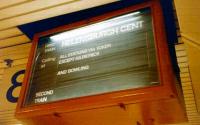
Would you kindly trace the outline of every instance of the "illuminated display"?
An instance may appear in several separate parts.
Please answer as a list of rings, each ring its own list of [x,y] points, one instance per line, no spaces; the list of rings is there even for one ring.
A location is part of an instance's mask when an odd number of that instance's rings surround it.
[[[28,94],[26,98],[25,106],[56,101],[60,100],[76,98],[101,94],[112,92],[158,85],[160,84],[157,68],[155,46],[152,22],[151,10],[147,8],[138,11],[111,18],[101,22],[92,24],[63,32],[39,38],[39,39],[32,69],[32,73],[29,82]]]

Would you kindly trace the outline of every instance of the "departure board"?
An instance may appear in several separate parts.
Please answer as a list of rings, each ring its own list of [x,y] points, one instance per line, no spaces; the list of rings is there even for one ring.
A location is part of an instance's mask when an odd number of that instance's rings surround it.
[[[159,85],[159,75],[157,67],[155,43],[153,29],[152,17],[150,8],[147,8],[118,16],[96,23],[91,23],[87,25],[39,38],[34,58],[32,64],[31,76],[29,80],[29,86],[26,97],[25,106],[40,104],[62,100],[86,97],[113,92],[135,89]]]

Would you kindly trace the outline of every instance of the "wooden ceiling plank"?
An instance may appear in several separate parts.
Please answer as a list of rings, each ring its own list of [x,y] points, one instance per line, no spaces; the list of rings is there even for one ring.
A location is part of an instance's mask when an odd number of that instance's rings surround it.
[[[0,9],[5,8],[16,5],[22,3],[29,1],[31,0],[1,0],[0,3],[1,1],[0,8]]]
[[[21,53],[25,52],[30,51],[31,43],[27,43],[25,44],[19,45],[12,47],[11,47],[0,49],[0,56],[4,56],[12,54]]]
[[[11,112],[10,110],[6,111],[0,112],[0,117],[5,117],[2,115],[7,115],[14,116],[15,110],[14,108]],[[1,109],[0,111],[2,111]]]
[[[13,110],[13,112],[9,114],[3,114],[5,115],[1,114],[0,119],[2,118],[13,117],[14,117],[15,110]],[[7,113],[6,111],[5,113]]]
[[[55,0],[57,1],[53,0],[35,0],[33,1],[27,2],[23,4],[18,4],[20,5],[13,6],[6,8],[0,10],[0,20],[11,18],[17,16],[22,15],[33,12],[38,11],[49,8],[72,2],[78,1],[80,0]]]
[[[24,58],[28,58],[29,52],[30,51],[24,51],[23,53],[19,53],[17,52],[10,55],[8,55],[0,56],[0,62],[5,62],[3,61],[7,59],[16,60]]]
[[[0,69],[0,74],[3,74],[4,73],[4,69]],[[0,112],[1,115],[1,112]],[[2,111],[0,110],[0,111]]]
[[[0,121],[3,123],[13,123],[11,124],[7,124],[10,125],[15,125],[20,122],[19,120],[15,119],[5,119]],[[2,124],[0,125],[4,125],[6,124]]]
[[[0,40],[12,37],[22,35],[23,33],[16,27],[12,28],[6,30],[0,31]]]
[[[30,42],[30,39],[25,35],[20,35],[22,36],[13,37],[6,39],[0,40],[0,48],[1,48],[14,45],[25,43]]]
[[[12,64],[12,66],[16,66],[24,64],[26,64],[28,60],[27,58],[23,58],[25,59],[15,60]],[[0,68],[8,68],[8,65],[7,67],[6,63],[0,63]]]
[[[82,0],[77,2],[62,5],[50,8],[44,9],[40,11],[35,12],[11,18],[3,20],[0,21],[0,30],[4,30],[9,28],[28,23],[40,20],[45,19],[52,17],[69,13],[85,9],[102,5],[108,3],[110,3],[118,0],[109,0],[93,1],[91,5],[91,0]]]
[[[176,51],[185,51],[185,45],[184,44],[180,44],[176,46],[175,47]]]
[[[0,57],[13,55],[17,54],[26,53],[28,53],[29,55],[31,43],[25,43],[27,44],[17,45],[19,46],[9,47],[4,49],[0,49]]]
[[[5,53],[0,55],[0,59],[7,58],[5,57],[9,57],[18,58],[13,56],[21,55],[25,55],[23,56],[27,55],[27,52],[29,52],[30,48],[29,49],[28,47],[20,51],[18,50],[19,51],[15,50],[17,51],[13,51],[9,53]]]

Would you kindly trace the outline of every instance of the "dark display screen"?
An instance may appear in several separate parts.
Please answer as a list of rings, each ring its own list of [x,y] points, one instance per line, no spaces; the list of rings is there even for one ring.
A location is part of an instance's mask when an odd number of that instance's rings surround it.
[[[38,44],[33,64],[32,73],[29,82],[28,94],[25,102],[25,106],[61,100],[88,96],[137,88],[142,88],[152,86],[159,85],[159,77],[157,69],[155,45],[153,31],[151,11],[149,7],[141,10],[115,17],[101,22],[70,30],[44,37],[39,38]]]

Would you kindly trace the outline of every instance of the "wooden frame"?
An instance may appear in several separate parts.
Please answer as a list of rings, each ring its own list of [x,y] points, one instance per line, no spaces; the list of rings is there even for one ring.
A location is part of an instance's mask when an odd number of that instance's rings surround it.
[[[115,11],[99,16],[89,19],[67,25],[60,27],[44,32],[36,34],[33,40],[33,44],[31,50],[27,66],[23,84],[21,90],[16,111],[16,116],[19,118],[23,118],[37,116],[41,115],[54,114],[58,113],[76,111],[101,107],[108,106],[118,105],[132,103],[136,103],[146,101],[165,99],[173,98],[177,96],[175,88],[175,77],[172,70],[172,66],[170,60],[169,52],[167,43],[166,38],[163,16],[159,0],[151,0],[151,1],[136,5],[126,8]],[[46,104],[42,104],[28,107],[23,107],[23,105],[29,85],[28,81],[31,75],[31,70],[32,64],[37,46],[37,42],[40,37],[55,33],[62,32],[60,31],[73,29],[93,23],[99,22],[110,18],[114,16],[125,14],[140,9],[150,7],[152,11],[153,25],[155,41],[155,45],[157,53],[157,60],[160,79],[161,85],[157,86],[143,88],[138,89],[134,89],[109,93],[97,95],[64,100],[52,102]]]

